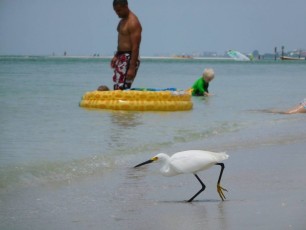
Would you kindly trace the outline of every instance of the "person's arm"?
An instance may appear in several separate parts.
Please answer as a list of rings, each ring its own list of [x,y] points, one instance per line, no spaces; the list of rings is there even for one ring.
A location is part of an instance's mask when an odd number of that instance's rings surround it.
[[[202,95],[206,96],[210,96],[213,94],[210,94],[208,90],[209,84],[210,83],[206,83],[204,80],[203,83],[204,94]]]
[[[305,113],[306,111],[303,105],[299,105],[299,106],[293,108],[285,112],[285,114],[290,114],[301,113]]]
[[[136,69],[137,61],[139,56],[139,52],[141,40],[141,35],[142,29],[140,24],[137,19],[130,22],[132,23],[131,24],[129,30],[130,34],[131,46],[132,44],[131,53],[131,58],[128,72],[127,73],[127,79],[130,80],[134,79],[134,78],[136,74]]]
[[[118,58],[117,59],[117,54],[118,48],[117,46],[117,51],[115,52],[113,57],[110,63],[111,68],[113,68],[113,70],[116,66],[116,62]],[[120,21],[117,26],[117,31],[119,34],[119,28],[121,21]],[[118,46],[119,44],[119,39],[118,41]]]
[[[113,68],[114,70],[116,62],[117,61],[117,57],[116,53],[115,53],[113,58],[112,59],[110,63],[112,69]]]

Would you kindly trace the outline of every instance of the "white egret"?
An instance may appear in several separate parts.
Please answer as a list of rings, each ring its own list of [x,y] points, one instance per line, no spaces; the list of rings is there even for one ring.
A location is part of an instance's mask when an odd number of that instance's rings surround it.
[[[221,179],[223,172],[224,168],[224,164],[219,162],[228,159],[229,156],[224,152],[219,153],[200,150],[189,150],[175,153],[171,157],[164,153],[160,153],[155,156],[149,160],[139,164],[134,167],[135,168],[139,167],[143,165],[158,161],[158,160],[163,163],[163,165],[160,170],[161,174],[164,176],[174,176],[179,174],[190,173],[194,174],[194,175],[203,187],[195,195],[188,200],[188,202],[192,202],[201,192],[205,190],[206,186],[205,185],[198,176],[197,172],[205,170],[215,165],[220,165],[221,169],[218,180],[217,185],[217,191],[219,195],[222,200],[226,199],[223,191],[228,191],[220,185]]]

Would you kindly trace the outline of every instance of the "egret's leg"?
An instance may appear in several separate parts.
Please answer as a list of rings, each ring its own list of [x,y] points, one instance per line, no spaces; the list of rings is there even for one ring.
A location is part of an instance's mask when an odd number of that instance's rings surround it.
[[[221,167],[221,169],[217,185],[217,191],[219,195],[223,202],[226,198],[224,194],[223,191],[227,191],[226,192],[228,191],[220,185],[221,180],[223,172],[223,171],[225,167],[223,163],[218,163],[215,165],[220,165]]]
[[[205,185],[197,175],[198,174],[194,174],[195,176],[202,186],[202,187],[199,192],[196,193],[193,197],[188,200],[188,202],[192,202],[194,198],[198,196],[201,192],[205,190],[206,186]]]

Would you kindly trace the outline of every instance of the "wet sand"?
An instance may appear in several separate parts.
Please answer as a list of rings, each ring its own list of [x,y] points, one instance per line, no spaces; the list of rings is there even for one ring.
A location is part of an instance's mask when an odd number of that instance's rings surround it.
[[[158,175],[158,164],[136,170],[131,167],[139,162],[136,158],[126,163],[126,168],[110,172],[103,176],[89,178],[68,184],[55,184],[42,187],[24,189],[24,190],[7,194],[1,194],[0,209],[0,229],[51,229],[110,229],[148,229],[223,229],[234,230],[257,229],[306,229],[306,204],[305,200],[306,192],[306,151],[306,142],[301,142],[282,145],[263,146],[247,149],[240,149],[227,153],[231,156],[225,163],[225,169],[222,184],[229,191],[225,194],[228,200],[221,202],[216,190],[216,183],[220,168],[216,166],[207,171],[199,173],[207,187],[205,191],[192,203],[184,202],[200,189],[200,185],[192,175],[182,175],[169,178]]]

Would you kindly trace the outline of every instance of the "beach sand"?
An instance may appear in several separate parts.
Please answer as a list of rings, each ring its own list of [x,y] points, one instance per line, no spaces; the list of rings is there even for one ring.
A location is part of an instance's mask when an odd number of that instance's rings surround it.
[[[228,152],[231,158],[224,162],[226,166],[222,180],[223,187],[227,188],[226,201],[222,202],[216,191],[216,183],[220,168],[216,166],[207,171],[199,173],[207,187],[205,191],[197,197],[193,203],[184,202],[200,189],[200,185],[192,175],[183,175],[167,178],[158,174],[158,164],[133,170],[133,165],[140,163],[134,159],[127,163],[126,168],[109,172],[104,175],[84,179],[80,181],[63,184],[55,184],[30,188],[1,195],[1,214],[0,229],[51,229],[110,229],[147,229],[226,229],[230,230],[261,229],[306,229],[306,223],[305,215],[306,211],[305,197],[306,193],[305,167],[306,157],[305,151],[306,142],[300,141],[290,144],[262,146],[245,149],[238,149],[232,152]]]

